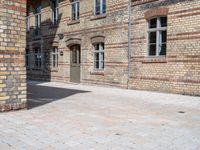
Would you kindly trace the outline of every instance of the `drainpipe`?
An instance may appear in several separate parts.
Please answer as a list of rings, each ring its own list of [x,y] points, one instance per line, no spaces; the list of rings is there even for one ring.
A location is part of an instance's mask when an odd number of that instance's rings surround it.
[[[129,0],[128,3],[128,77],[127,88],[129,88],[129,86],[131,75],[131,0]]]

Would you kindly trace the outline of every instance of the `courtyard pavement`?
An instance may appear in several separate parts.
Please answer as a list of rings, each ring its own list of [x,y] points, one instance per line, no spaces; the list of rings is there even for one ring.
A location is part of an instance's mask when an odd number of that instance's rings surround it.
[[[82,85],[75,85],[51,82],[52,83],[28,82],[28,89],[29,109],[14,112],[4,113],[0,113],[0,150],[89,150],[200,150],[200,97],[195,97],[171,94],[167,94],[152,92],[139,91],[111,88]]]

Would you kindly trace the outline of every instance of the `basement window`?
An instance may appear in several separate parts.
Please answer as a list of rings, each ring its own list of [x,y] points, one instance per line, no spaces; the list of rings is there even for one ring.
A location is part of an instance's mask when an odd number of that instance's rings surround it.
[[[166,55],[166,51],[167,33],[167,17],[159,17],[155,18],[154,18],[150,20],[149,19],[148,28],[148,55],[151,56],[164,56]]]

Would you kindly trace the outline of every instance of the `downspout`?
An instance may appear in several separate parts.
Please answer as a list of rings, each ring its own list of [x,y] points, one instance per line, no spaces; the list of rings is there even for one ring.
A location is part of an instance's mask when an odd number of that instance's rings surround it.
[[[127,88],[129,89],[130,80],[131,76],[131,3],[132,5],[131,1],[133,0],[129,0],[128,3],[128,73]]]

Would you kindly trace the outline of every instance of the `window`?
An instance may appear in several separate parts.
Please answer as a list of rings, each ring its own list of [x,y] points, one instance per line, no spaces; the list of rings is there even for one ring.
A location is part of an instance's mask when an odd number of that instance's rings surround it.
[[[99,15],[107,13],[106,12],[106,0],[95,0],[95,12],[94,10],[95,14],[95,15]]]
[[[79,0],[71,0],[71,20],[79,20]]]
[[[41,68],[42,64],[42,58],[41,49],[39,48],[35,48],[34,51],[34,64],[35,68]]]
[[[103,70],[104,68],[104,43],[97,43],[99,44],[94,44],[94,52],[93,50],[94,54],[94,69],[97,70]]]
[[[36,37],[38,35],[40,35],[41,19],[41,6],[37,6],[35,10],[35,33]]]
[[[30,67],[30,53],[29,49],[26,49],[26,67]]]
[[[57,68],[58,66],[58,48],[56,47],[54,47],[52,51],[52,66],[53,68]]]
[[[26,30],[29,31],[30,31],[30,16],[27,16],[26,19]]]
[[[166,54],[167,30],[167,17],[160,17],[152,19],[149,21],[148,34],[149,45],[148,48],[148,55],[151,56],[165,56]]]
[[[52,21],[55,26],[58,22],[59,6],[59,1],[57,0],[52,0]]]
[[[30,6],[27,6],[26,19],[26,30],[29,31],[30,31],[30,18],[29,14],[30,10]]]
[[[80,46],[79,45],[75,45],[71,47],[71,63],[74,64],[80,64],[81,63],[81,59]]]

